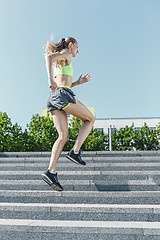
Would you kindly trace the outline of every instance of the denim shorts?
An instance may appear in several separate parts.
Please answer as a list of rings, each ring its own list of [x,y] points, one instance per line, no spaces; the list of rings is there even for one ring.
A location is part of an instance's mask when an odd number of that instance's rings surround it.
[[[67,86],[61,86],[63,87],[58,87],[55,91],[51,91],[48,97],[47,104],[47,108],[48,108],[47,112],[49,112],[53,110],[62,110],[69,106],[72,103],[76,103],[75,95],[71,89]]]

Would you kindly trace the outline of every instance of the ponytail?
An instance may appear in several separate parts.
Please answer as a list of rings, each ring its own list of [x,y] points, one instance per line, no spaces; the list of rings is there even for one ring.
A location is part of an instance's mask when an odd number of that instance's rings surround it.
[[[55,52],[59,52],[63,49],[68,48],[69,43],[72,42],[73,44],[77,42],[74,38],[70,37],[66,37],[68,38],[62,38],[56,43],[53,42],[53,40],[48,41],[50,40],[48,40],[45,46],[45,53],[43,54],[47,55],[51,54]]]

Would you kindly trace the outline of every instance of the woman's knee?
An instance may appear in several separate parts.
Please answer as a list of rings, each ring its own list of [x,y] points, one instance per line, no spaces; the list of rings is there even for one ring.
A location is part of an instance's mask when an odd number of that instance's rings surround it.
[[[92,113],[92,119],[93,125],[95,121],[95,117]]]
[[[94,124],[95,120],[95,118],[93,114],[91,114],[93,113],[89,114],[89,117],[88,115],[85,121],[88,121],[92,123],[92,126]]]
[[[63,132],[59,134],[59,137],[58,137],[61,142],[66,143],[69,139],[69,133],[67,132]]]

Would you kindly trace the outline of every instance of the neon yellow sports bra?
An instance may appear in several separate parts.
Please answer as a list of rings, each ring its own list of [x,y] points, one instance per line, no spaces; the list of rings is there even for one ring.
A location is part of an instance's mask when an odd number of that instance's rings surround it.
[[[73,71],[72,64],[67,65],[62,67],[57,68],[59,67],[54,66],[54,77],[56,77],[58,75],[70,75],[72,78],[73,74]]]

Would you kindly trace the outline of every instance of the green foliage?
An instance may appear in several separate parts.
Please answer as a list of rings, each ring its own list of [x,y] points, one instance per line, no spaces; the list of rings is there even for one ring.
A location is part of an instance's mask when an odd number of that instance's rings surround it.
[[[58,136],[56,128],[54,126],[53,120],[51,120],[49,116],[45,117],[44,116],[40,117],[37,113],[36,115],[33,115],[33,116],[30,123],[28,125],[27,123],[28,132],[28,136],[31,137],[32,141],[32,151],[51,151],[53,144],[57,138]],[[29,141],[29,138],[28,139]]]
[[[12,125],[11,121],[8,117],[6,113],[0,113],[0,151],[5,152],[15,152],[20,151],[18,152],[27,151],[51,151],[54,141],[57,139],[58,135],[53,122],[49,117],[41,117],[37,114],[32,116],[31,122],[27,125],[28,131],[26,128],[24,132],[23,132],[21,127],[16,123],[15,125]]]
[[[160,140],[160,122],[157,127],[156,133],[157,131],[158,140]]]
[[[88,136],[84,142],[82,146],[82,150],[85,151],[102,151],[109,150],[109,139],[108,135],[104,134],[103,129],[102,131],[98,131],[95,127],[95,129],[92,129],[91,133]]]
[[[26,136],[26,131],[23,133],[22,129],[17,123],[13,125],[12,126],[11,120],[6,113],[4,113],[0,112],[0,151],[5,152],[14,152],[26,150],[25,147],[26,141],[25,134]]]
[[[159,142],[160,130],[160,126],[157,130],[155,129],[149,129],[149,128],[146,123],[143,124],[145,125],[141,127],[140,131],[134,129],[134,125],[133,125],[130,127],[126,126],[124,129],[116,130],[116,128],[113,134],[112,132],[112,150],[118,151],[133,150],[155,150],[160,149]]]
[[[17,123],[13,125],[10,119],[6,113],[0,112],[0,152],[31,151],[51,151],[52,147],[58,136],[57,130],[54,126],[53,120],[49,116],[45,117],[41,117],[37,114],[33,116],[29,124],[27,124],[27,128],[23,132],[21,127]],[[134,124],[130,127],[126,126],[124,129],[116,130],[116,128],[112,134],[112,150],[118,151],[135,150],[155,150],[160,149],[159,140],[160,142],[160,123],[156,129],[150,129],[145,122],[143,127],[139,131],[134,129]],[[96,129],[92,129],[90,133],[84,142],[81,148],[84,151],[109,151],[109,139],[108,135],[103,132]],[[73,146],[78,135],[79,131],[82,126],[83,122],[77,118],[74,118],[69,127],[69,135],[70,137],[63,149],[65,151],[69,151]]]
[[[25,143],[24,142],[24,138],[22,129],[17,123],[11,127],[10,138],[10,144],[8,146],[8,151],[12,151],[13,153],[13,151],[18,152],[22,150],[20,149],[23,149]]]
[[[10,120],[5,112],[4,113],[0,112],[0,151],[8,151],[10,146],[11,140],[10,133],[12,128],[12,124]]]
[[[149,129],[149,128],[146,123],[145,123],[140,130],[140,131],[135,130],[134,143],[135,141],[134,145],[137,151],[138,150],[157,150],[159,147],[158,135],[158,131],[153,129]]]
[[[116,128],[112,134],[112,150],[114,151],[118,151],[133,150],[133,141],[134,129],[134,125],[133,125],[130,127],[126,126],[125,128],[117,130]]]

